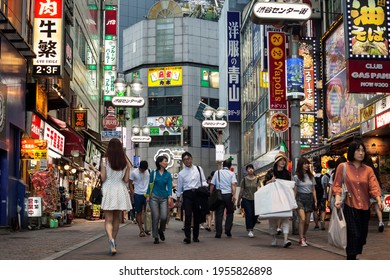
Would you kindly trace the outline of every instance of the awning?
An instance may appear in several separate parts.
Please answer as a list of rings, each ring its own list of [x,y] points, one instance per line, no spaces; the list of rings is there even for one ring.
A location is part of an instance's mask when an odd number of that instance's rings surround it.
[[[76,131],[66,123],[63,121],[49,115],[48,116],[47,120],[59,129],[59,132],[65,137],[65,141],[64,156],[69,156],[76,157],[85,155],[84,140],[84,139],[83,135],[82,135]]]
[[[331,148],[331,144],[327,144],[327,145],[322,146],[313,149],[308,152],[301,154],[302,157],[311,158],[319,157],[319,156],[327,154],[330,150]]]

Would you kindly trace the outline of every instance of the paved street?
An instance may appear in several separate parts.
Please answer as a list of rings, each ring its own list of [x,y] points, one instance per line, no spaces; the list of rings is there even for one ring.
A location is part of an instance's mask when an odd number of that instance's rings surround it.
[[[256,225],[255,238],[251,239],[247,237],[244,225],[244,219],[239,215],[235,215],[235,224],[232,231],[233,237],[228,239],[225,235],[220,239],[214,239],[214,232],[201,231],[200,236],[201,242],[188,245],[182,243],[184,236],[181,222],[172,219],[166,232],[166,241],[157,245],[153,244],[153,239],[149,237],[142,238],[138,237],[138,229],[137,225],[130,223],[121,224],[118,241],[118,254],[113,257],[108,255],[108,245],[104,231],[104,221],[90,221],[82,219],[75,220],[71,226],[57,228],[17,232],[10,232],[4,229],[0,230],[0,259],[25,260],[61,259],[66,260],[84,260],[113,259],[120,260],[135,259],[139,260],[146,259],[166,260],[170,259],[193,260],[231,260],[235,259],[294,260],[336,260],[345,258],[344,252],[332,247],[327,244],[327,231],[314,231],[311,223],[307,238],[310,246],[305,248],[299,247],[297,236],[292,235],[290,239],[294,244],[288,249],[282,248],[282,240],[280,236],[278,247],[274,248],[270,246],[271,238],[267,233],[268,224],[266,220]],[[378,233],[376,219],[373,218],[370,227],[368,240],[360,259],[373,260],[379,259],[384,260],[390,260],[390,227],[386,228],[384,233]]]

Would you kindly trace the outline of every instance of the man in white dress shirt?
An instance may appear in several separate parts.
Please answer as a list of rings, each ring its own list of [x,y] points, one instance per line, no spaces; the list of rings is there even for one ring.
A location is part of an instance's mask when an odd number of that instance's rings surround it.
[[[185,235],[184,244],[191,244],[191,229],[192,217],[194,221],[193,228],[193,242],[199,242],[199,231],[201,215],[200,202],[200,195],[197,191],[198,188],[202,186],[208,186],[203,170],[200,166],[193,165],[192,160],[192,155],[188,152],[184,152],[182,155],[182,160],[185,166],[184,169],[179,172],[177,184],[177,191],[176,191],[178,207],[182,202],[185,213],[184,229]]]
[[[237,181],[235,174],[230,170],[232,163],[228,160],[223,161],[223,169],[215,172],[210,185],[210,191],[212,192],[215,187],[221,191],[223,200],[218,206],[215,212],[215,221],[216,233],[215,238],[221,238],[222,232],[222,225],[224,213],[226,208],[225,233],[228,237],[232,237],[231,231],[233,223],[234,207],[236,198],[235,197]]]
[[[145,234],[150,234],[149,232],[145,232],[143,226],[143,215],[146,205],[146,199],[145,195],[147,191],[149,184],[149,180],[150,176],[148,168],[148,161],[141,161],[138,169],[133,170],[130,174],[130,185],[134,194],[134,206],[136,214],[136,220],[140,231],[139,236],[141,237],[145,237]]]

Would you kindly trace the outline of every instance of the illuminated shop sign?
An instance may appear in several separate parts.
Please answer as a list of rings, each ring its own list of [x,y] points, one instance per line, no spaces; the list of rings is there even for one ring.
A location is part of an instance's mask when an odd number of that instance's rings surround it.
[[[115,10],[106,10],[105,13],[105,35],[109,35],[116,36],[117,34],[117,11]]]
[[[327,33],[326,38],[323,38],[323,44],[325,64],[325,72],[324,70],[325,75],[324,79],[325,83],[329,82],[333,78],[341,71],[346,67],[345,47],[344,28],[340,21],[335,25],[333,26],[331,30]]]
[[[228,107],[228,122],[237,122],[241,121],[241,97],[240,88],[241,80],[240,45],[240,12],[228,12],[227,17],[227,49],[228,59],[227,63],[228,69],[227,67]]]
[[[251,18],[252,21],[258,24],[282,24],[286,22],[296,22],[308,20],[312,14],[312,10],[310,6],[306,4],[296,3],[288,3],[266,2],[257,2],[253,7]]]
[[[34,34],[33,48],[37,56],[33,61],[33,76],[59,76],[62,74],[63,56],[63,48],[64,44],[63,39],[63,22],[62,18],[63,10],[63,0],[35,0]]]
[[[387,125],[390,124],[390,111],[388,111],[386,112],[381,114],[377,116],[376,117],[376,128],[379,128]]]
[[[171,66],[173,67],[157,68],[152,68],[148,69],[148,87],[154,87],[175,86],[181,86],[182,84],[182,67],[177,67]]]
[[[314,112],[315,108],[315,95],[316,67],[316,63],[315,59],[316,55],[316,42],[315,38],[307,37],[309,38],[305,38],[299,42],[299,56],[303,57],[304,73],[304,90],[305,98],[300,102],[301,108],[301,112]]]
[[[105,70],[104,73],[104,95],[114,96],[115,94],[115,87],[114,82],[116,78],[117,73],[113,70]]]
[[[219,88],[219,70],[217,69],[201,68],[201,85],[202,87]]]
[[[269,94],[270,110],[287,110],[286,89],[286,49],[285,51],[286,40],[285,33],[281,32],[268,32],[268,54],[269,76]]]
[[[347,62],[347,78],[348,92],[355,93],[367,93],[386,92],[390,92],[390,61],[369,60],[365,60],[349,59]]]
[[[64,155],[65,137],[61,134],[55,129],[51,126],[49,124],[45,123],[44,134],[44,140],[48,140],[48,147],[52,150],[56,152],[61,155]]]
[[[150,135],[153,136],[174,135],[181,135],[182,123],[182,118],[181,114],[176,116],[166,116],[148,117],[147,120],[147,124],[150,128]]]
[[[346,40],[348,43],[348,47],[347,52],[350,58],[389,58],[389,53],[388,48],[389,32],[390,26],[388,12],[389,14],[390,1],[386,0],[377,1],[371,0],[346,0],[345,18],[344,22],[346,27]]]
[[[293,58],[288,58],[287,61],[287,92],[286,97],[292,96],[296,96],[296,95],[300,96],[304,95],[304,69],[303,67],[304,61],[302,57],[297,57]]]

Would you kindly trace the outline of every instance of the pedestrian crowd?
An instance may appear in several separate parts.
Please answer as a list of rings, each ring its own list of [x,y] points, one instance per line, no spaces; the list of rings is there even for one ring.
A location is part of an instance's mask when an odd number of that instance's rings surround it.
[[[200,242],[200,230],[212,231],[212,226],[215,226],[215,239],[221,239],[224,233],[228,238],[232,237],[234,211],[238,208],[243,209],[246,230],[249,238],[255,237],[254,228],[262,217],[255,214],[255,193],[262,187],[271,187],[273,183],[289,181],[295,185],[293,193],[295,197],[296,207],[295,212],[298,218],[299,246],[308,247],[308,231],[311,219],[314,219],[314,230],[326,230],[325,222],[327,210],[334,211],[342,208],[347,226],[347,245],[346,249],[347,259],[355,259],[361,253],[366,242],[371,203],[373,204],[379,220],[378,231],[383,233],[384,225],[382,218],[383,204],[379,177],[361,141],[354,141],[348,147],[347,158],[340,156],[337,161],[331,160],[327,161],[327,172],[323,173],[321,164],[314,163],[313,167],[308,159],[302,156],[298,160],[294,176],[287,170],[288,160],[287,155],[281,150],[276,156],[272,168],[268,170],[262,182],[256,177],[254,165],[248,164],[245,169],[246,174],[238,184],[235,173],[231,171],[231,161],[225,160],[221,169],[217,170],[206,176],[201,166],[194,164],[192,154],[186,151],[181,155],[183,167],[178,175],[177,184],[173,185],[171,173],[167,170],[168,160],[166,156],[158,156],[155,162],[156,168],[151,170],[147,161],[141,161],[138,167],[130,171],[130,163],[125,156],[119,142],[114,139],[109,142],[106,154],[102,160],[101,171],[103,197],[101,206],[105,215],[105,228],[109,244],[109,251],[113,256],[117,251],[116,237],[119,229],[119,219],[121,211],[132,211],[139,229],[139,238],[152,235],[154,244],[165,241],[165,233],[172,211],[176,207],[179,219],[183,219],[184,244],[188,244]],[[289,239],[291,217],[274,215],[267,218],[269,223],[269,233],[271,237],[271,246],[277,246],[277,235],[283,234],[283,247],[288,249],[292,245]],[[342,186],[345,181],[348,191],[345,200]],[[150,209],[151,221],[149,226],[146,209]],[[211,200],[216,201],[213,205],[209,204]],[[235,192],[239,186],[239,193]]]

